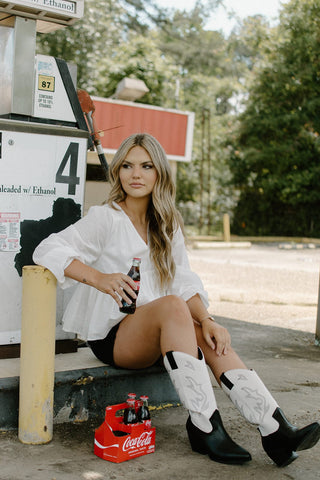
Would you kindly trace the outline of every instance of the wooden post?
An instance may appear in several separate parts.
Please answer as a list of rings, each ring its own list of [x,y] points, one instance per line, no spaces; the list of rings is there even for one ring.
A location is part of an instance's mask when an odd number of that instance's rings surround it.
[[[231,239],[230,232],[230,218],[228,214],[224,214],[223,217],[223,233],[224,241],[226,242],[230,242],[230,237]]]
[[[23,272],[22,311],[21,338],[20,377],[19,412],[19,430],[18,435],[20,442],[28,444],[43,444],[51,441],[53,434],[53,406],[54,384],[55,338],[56,314],[56,279],[50,271],[40,266],[24,266]]]

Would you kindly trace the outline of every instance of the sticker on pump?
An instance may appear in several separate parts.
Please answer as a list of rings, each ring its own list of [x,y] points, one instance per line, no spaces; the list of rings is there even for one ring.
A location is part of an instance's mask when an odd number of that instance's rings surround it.
[[[20,250],[20,245],[19,241],[20,237],[20,213],[16,212],[0,212],[0,251],[7,252],[12,252]]]

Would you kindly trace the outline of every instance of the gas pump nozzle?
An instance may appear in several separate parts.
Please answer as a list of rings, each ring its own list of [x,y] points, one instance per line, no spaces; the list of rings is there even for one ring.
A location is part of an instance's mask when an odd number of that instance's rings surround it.
[[[103,167],[107,181],[109,176],[109,169],[103,150],[99,137],[99,132],[96,127],[94,117],[95,107],[93,102],[89,94],[84,90],[79,89],[77,92],[78,98],[83,112],[87,121],[88,129],[94,144],[96,148],[101,165]]]

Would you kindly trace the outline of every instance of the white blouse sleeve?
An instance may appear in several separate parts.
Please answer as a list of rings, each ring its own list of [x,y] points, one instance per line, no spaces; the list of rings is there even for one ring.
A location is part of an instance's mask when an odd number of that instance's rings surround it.
[[[176,274],[170,289],[170,293],[177,295],[186,301],[198,293],[206,308],[209,306],[208,295],[204,288],[202,281],[195,272],[191,271],[187,254],[184,237],[180,227],[174,236],[172,247],[173,258],[174,258],[176,265]]]
[[[91,264],[95,262],[100,255],[104,245],[112,229],[112,219],[106,207],[97,206],[91,207],[87,215],[77,222],[71,225],[59,233],[52,234],[41,242],[34,251],[33,255],[33,259],[36,264],[44,266],[54,274],[58,282],[62,288],[67,288],[77,282],[64,276],[64,270],[73,260],[77,259],[86,264]]]

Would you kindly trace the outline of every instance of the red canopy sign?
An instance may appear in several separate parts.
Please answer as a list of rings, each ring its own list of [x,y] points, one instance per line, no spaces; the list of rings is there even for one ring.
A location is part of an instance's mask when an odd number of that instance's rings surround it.
[[[194,119],[194,113],[158,107],[130,102],[92,97],[95,107],[95,120],[99,130],[103,131],[104,135],[100,140],[104,150],[107,153],[114,153],[125,138],[134,133],[149,133],[158,139],[165,150],[170,160],[185,161],[191,161]]]

